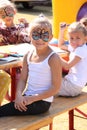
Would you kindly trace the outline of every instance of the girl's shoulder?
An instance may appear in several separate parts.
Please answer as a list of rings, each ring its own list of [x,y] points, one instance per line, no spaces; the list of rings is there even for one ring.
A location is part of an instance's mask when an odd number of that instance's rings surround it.
[[[59,53],[57,53],[54,51],[52,51],[49,56],[49,61],[54,63],[58,62],[56,61],[60,59],[60,58],[58,54]]]
[[[75,55],[77,55],[81,57],[87,57],[87,45],[85,43],[84,45],[79,47],[75,49]]]
[[[82,51],[86,51],[87,53],[87,45],[85,44],[83,44],[83,45],[76,48],[76,50]]]

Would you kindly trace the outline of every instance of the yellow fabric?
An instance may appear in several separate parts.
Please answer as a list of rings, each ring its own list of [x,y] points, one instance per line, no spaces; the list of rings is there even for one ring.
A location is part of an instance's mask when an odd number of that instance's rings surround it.
[[[81,8],[83,4],[87,2],[87,0],[52,0],[52,4],[53,16],[53,34],[54,38],[58,38],[59,28],[59,23],[61,22],[65,22],[69,24],[73,22],[74,21],[76,21],[77,16],[80,8]]]
[[[11,81],[10,75],[4,71],[2,70],[0,70],[0,105],[3,100],[5,96],[7,91],[8,91]]]

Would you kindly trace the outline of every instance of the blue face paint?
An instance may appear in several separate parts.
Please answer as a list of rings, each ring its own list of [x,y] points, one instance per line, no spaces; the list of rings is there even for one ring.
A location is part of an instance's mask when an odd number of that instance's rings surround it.
[[[45,42],[48,42],[49,40],[49,32],[44,30],[45,29],[38,29],[32,32],[32,37],[34,40],[38,40],[41,39]]]

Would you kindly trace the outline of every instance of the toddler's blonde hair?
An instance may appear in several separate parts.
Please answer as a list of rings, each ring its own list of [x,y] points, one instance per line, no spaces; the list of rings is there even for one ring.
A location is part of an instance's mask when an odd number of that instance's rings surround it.
[[[71,24],[70,25],[68,28],[68,33],[81,32],[86,36],[87,36],[87,32],[86,28],[82,23],[78,22],[74,22]]]

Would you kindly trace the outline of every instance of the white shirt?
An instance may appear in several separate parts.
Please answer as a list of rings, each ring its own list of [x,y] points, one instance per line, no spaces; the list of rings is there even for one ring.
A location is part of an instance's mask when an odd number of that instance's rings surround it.
[[[52,83],[51,85],[51,72],[50,67],[48,63],[48,61],[51,55],[52,55],[56,52],[51,52],[53,53],[50,53],[48,57],[44,60],[42,62],[34,63],[29,61],[29,59],[31,55],[29,54],[27,58],[29,72],[28,73],[29,76],[28,81],[28,87],[25,93],[27,95],[35,95],[43,92],[47,90],[51,87]],[[54,101],[53,100],[53,96],[50,97],[42,100],[44,100],[50,102]]]
[[[86,67],[87,63],[87,46],[85,43],[83,46],[77,47],[73,52],[73,50],[69,44],[70,56],[70,60],[71,60],[76,56],[80,57],[81,58],[80,62],[79,62],[75,65],[72,67],[71,68],[69,71],[68,76],[67,74],[66,78],[76,85],[83,87],[84,87],[87,81],[87,65]]]

